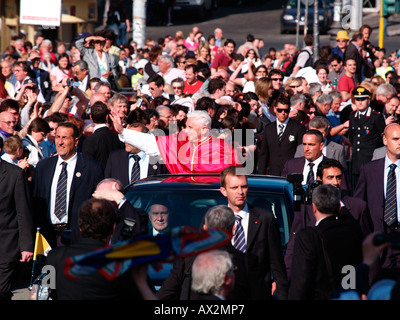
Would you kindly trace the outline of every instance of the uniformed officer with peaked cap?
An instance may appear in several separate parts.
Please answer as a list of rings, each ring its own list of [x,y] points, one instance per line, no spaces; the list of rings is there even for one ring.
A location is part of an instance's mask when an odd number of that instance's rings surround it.
[[[363,163],[371,161],[374,149],[383,145],[382,136],[385,126],[385,122],[382,115],[372,110],[370,103],[371,92],[362,86],[358,86],[351,92],[357,109],[350,114],[349,121],[349,139],[352,145],[352,158],[351,165],[352,181],[353,191],[357,183],[361,166]]]

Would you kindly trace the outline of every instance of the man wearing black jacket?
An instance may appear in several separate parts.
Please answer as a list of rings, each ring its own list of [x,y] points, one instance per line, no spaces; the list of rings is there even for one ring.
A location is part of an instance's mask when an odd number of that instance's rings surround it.
[[[226,298],[228,300],[259,300],[267,298],[267,291],[263,280],[258,262],[258,258],[252,254],[244,253],[236,249],[229,243],[219,248],[219,250],[224,250],[231,254],[233,262],[236,267],[235,274],[235,285]],[[176,262],[169,276],[165,281],[156,296],[162,300],[192,300],[199,299],[198,295],[191,290],[191,270],[195,257],[187,257]],[[219,205],[209,209],[204,218],[203,229],[221,228],[229,233],[232,233],[235,222],[234,212],[228,207],[223,205]]]

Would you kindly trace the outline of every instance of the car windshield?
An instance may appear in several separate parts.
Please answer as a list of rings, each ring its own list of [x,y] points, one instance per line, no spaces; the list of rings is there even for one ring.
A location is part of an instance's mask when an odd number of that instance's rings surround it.
[[[158,216],[159,228],[165,228],[167,224],[169,228],[185,225],[190,225],[196,228],[200,228],[203,217],[209,208],[220,204],[227,205],[227,200],[218,189],[214,190],[192,190],[157,190],[152,189],[146,190],[134,188],[125,194],[127,198],[134,207],[143,209],[148,213],[153,204],[157,203],[156,199],[162,199],[167,200],[157,207],[157,210],[151,210],[155,213],[154,217]],[[283,194],[274,194],[263,192],[249,192],[248,199],[248,203],[254,206],[263,208],[273,213],[277,219],[281,236],[282,247],[286,246],[289,236],[289,214],[287,211],[287,205]],[[166,202],[170,207],[167,214],[164,206]],[[149,220],[149,230],[152,230],[153,226]]]

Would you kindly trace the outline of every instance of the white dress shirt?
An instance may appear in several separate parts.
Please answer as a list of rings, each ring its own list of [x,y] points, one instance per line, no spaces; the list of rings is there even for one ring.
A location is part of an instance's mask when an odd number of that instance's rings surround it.
[[[306,159],[305,160],[305,164],[303,170],[303,178],[302,185],[306,185],[307,183],[307,178],[309,170],[309,166],[307,165],[311,162]],[[321,162],[323,160],[323,156],[320,157],[314,161],[313,162],[314,164],[313,169],[314,177],[316,180],[317,174],[317,170],[318,166]]]
[[[244,230],[246,246],[247,244],[248,233],[249,217],[249,209],[247,203],[246,203],[244,208],[239,212],[235,212],[235,216],[237,215],[241,217],[242,218],[241,222]],[[231,242],[233,246],[234,241],[233,236]],[[235,229],[238,222],[239,221],[235,221]]]
[[[51,188],[50,203],[50,215],[52,224],[59,224],[68,222],[68,214],[64,216],[61,222],[54,213],[57,185],[60,173],[61,173],[62,167],[61,163],[65,161],[58,155],[58,159],[53,177]],[[67,191],[66,212],[68,213],[70,195],[70,191],[75,172],[75,170],[77,159],[77,153],[73,157],[68,160],[66,160],[67,164]]]
[[[147,178],[149,161],[149,156],[144,152],[142,151],[137,154],[140,158],[139,162],[140,174],[140,179]],[[131,177],[132,169],[133,165],[135,162],[135,161],[133,157],[129,156],[129,177]]]
[[[395,161],[396,166],[395,170],[396,180],[396,188],[397,208],[397,218],[399,222],[400,220],[400,170],[400,161],[399,159],[396,163]],[[388,174],[390,170],[390,166],[392,163],[387,156],[385,156],[385,160],[384,169],[385,169],[384,174],[384,193],[386,199],[386,194],[387,182]]]

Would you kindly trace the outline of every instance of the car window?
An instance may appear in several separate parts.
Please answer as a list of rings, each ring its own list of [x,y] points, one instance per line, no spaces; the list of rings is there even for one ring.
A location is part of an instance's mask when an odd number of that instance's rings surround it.
[[[135,188],[126,194],[127,198],[134,207],[144,209],[148,214],[151,204],[155,203],[155,199],[166,199],[170,207],[168,217],[168,228],[185,225],[190,225],[197,228],[201,227],[203,218],[208,209],[219,204],[227,205],[227,199],[217,190],[181,190],[183,189],[175,190],[160,191],[150,190],[139,190]],[[283,194],[274,194],[259,192],[249,192],[248,199],[248,203],[254,206],[263,208],[271,212],[276,218],[280,229],[282,247],[285,247],[288,241],[290,224],[289,218],[289,214]],[[153,227],[149,221],[149,230]]]
[[[298,1],[296,0],[289,0],[287,3],[286,8],[289,9],[297,9],[298,3],[297,5]],[[319,2],[318,4],[320,9],[327,6],[325,1],[319,0]],[[308,0],[308,5],[309,9],[313,9],[314,7],[314,0]],[[301,0],[300,3],[300,8],[303,9],[305,8],[306,0]]]

